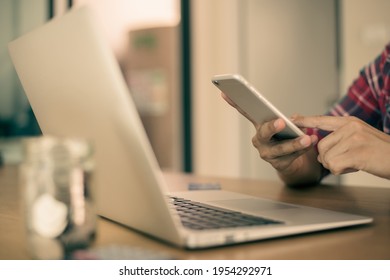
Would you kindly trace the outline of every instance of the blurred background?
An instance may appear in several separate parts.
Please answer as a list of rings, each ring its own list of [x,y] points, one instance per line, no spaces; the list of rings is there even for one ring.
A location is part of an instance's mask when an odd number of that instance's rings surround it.
[[[241,73],[278,107],[288,115],[295,113],[310,115],[322,114],[343,94],[364,65],[371,61],[379,54],[390,39],[390,1],[384,0],[142,0],[0,0],[0,149],[4,160],[15,164],[19,159],[14,139],[24,136],[39,135],[41,132],[8,56],[7,43],[13,39],[78,6],[88,4],[97,12],[102,29],[118,60],[160,165],[165,170],[191,172],[202,175],[255,178],[278,180],[276,173],[269,165],[261,160],[250,142],[255,130],[247,121],[221,99],[218,91],[210,82],[212,75],[226,73]],[[327,181],[353,185],[390,187],[389,181],[359,172],[338,177],[330,176]]]

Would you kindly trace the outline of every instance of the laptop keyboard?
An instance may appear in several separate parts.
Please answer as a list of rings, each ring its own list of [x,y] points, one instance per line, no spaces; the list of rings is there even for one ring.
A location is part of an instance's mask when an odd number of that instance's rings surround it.
[[[171,196],[170,201],[178,213],[182,223],[185,227],[196,230],[198,230],[228,228],[240,227],[247,226],[247,227],[254,226],[276,224],[282,224],[282,222],[251,215],[216,207],[180,198]]]

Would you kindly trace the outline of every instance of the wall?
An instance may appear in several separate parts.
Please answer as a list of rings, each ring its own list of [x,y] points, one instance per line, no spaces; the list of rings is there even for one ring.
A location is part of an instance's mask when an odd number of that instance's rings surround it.
[[[191,2],[192,15],[192,68],[193,74],[192,78],[193,130],[193,168],[195,173],[205,175],[240,176],[240,140],[240,118],[221,98],[218,91],[211,82],[212,75],[231,72],[240,72],[242,61],[239,56],[241,35],[240,20],[241,0],[196,0]]]

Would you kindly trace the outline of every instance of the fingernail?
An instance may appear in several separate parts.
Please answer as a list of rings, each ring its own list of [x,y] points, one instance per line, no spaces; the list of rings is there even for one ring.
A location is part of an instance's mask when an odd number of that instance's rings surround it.
[[[276,119],[278,120],[275,120],[274,125],[275,129],[276,127],[277,129],[280,124],[280,119]]]
[[[311,143],[311,141],[309,137],[305,135],[306,136],[304,136],[299,140],[300,144],[304,147],[308,147]]]
[[[313,135],[311,136],[312,144],[315,145],[318,143],[318,137]]]

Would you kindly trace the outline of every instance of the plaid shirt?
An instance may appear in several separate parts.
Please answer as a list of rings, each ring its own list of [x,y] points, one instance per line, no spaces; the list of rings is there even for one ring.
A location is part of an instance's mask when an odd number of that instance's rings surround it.
[[[371,63],[362,69],[359,76],[350,87],[346,95],[336,104],[330,109],[327,115],[336,116],[354,116],[361,119],[372,126],[390,135],[390,42],[381,54]],[[310,129],[306,132],[309,134],[316,134],[321,139],[326,136],[329,132],[314,129]]]

